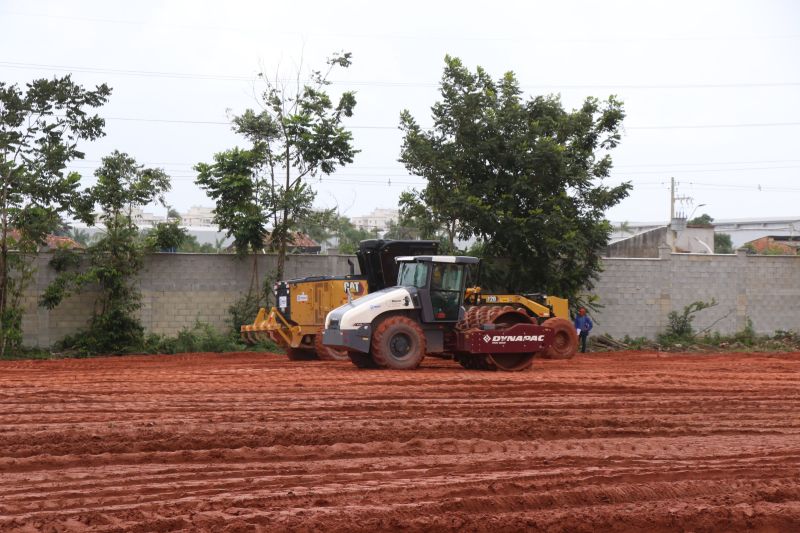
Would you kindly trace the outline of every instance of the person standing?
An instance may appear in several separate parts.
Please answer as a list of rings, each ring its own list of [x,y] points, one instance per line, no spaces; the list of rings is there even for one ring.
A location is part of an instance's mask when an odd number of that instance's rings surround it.
[[[587,337],[593,326],[592,321],[586,313],[586,308],[581,307],[574,321],[575,328],[580,338],[581,349],[581,353],[585,353],[586,347]]]

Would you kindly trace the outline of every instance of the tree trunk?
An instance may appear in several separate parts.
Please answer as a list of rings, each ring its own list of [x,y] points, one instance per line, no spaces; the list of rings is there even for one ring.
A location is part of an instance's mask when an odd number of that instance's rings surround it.
[[[2,202],[2,220],[0,230],[0,357],[5,355],[7,340],[6,332],[9,325],[5,321],[7,310],[9,273],[8,272],[8,217],[6,201],[7,195],[7,190],[4,186]]]
[[[285,229],[285,234],[280,243],[278,249],[278,258],[277,265],[276,280],[280,281],[284,279],[284,270],[287,245],[287,241],[290,237],[291,233],[291,229],[288,224],[288,207],[284,207],[283,214],[282,223]],[[286,162],[285,189],[287,195],[291,187],[290,172],[291,168],[290,160],[290,144],[287,139],[285,150]]]
[[[280,243],[278,250],[277,264],[276,275],[276,281],[280,281],[284,279],[284,272],[286,253],[287,246],[285,240]]]
[[[6,231],[4,226],[2,233],[2,241],[0,244],[0,357],[5,355],[7,341],[6,332],[8,325],[5,321],[7,306],[8,269],[8,263],[7,259],[8,253]]]

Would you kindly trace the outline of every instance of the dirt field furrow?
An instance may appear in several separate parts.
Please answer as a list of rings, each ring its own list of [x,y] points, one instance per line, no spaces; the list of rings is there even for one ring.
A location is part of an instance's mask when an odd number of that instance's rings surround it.
[[[487,373],[466,371],[448,361],[429,360],[414,372],[360,371],[348,363],[292,362],[273,354],[195,354],[0,363],[0,530],[7,531],[358,531],[393,530],[555,531],[796,530],[800,517],[800,354],[667,355],[631,352],[581,356],[569,361],[537,361],[531,373]]]

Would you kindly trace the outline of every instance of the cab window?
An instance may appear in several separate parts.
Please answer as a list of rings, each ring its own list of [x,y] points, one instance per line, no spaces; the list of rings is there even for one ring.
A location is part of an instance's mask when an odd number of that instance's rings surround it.
[[[464,271],[462,267],[452,264],[434,264],[431,285],[431,290],[457,291],[461,291],[462,280]]]
[[[427,282],[428,265],[423,263],[409,262],[401,263],[398,275],[398,286],[407,286],[419,288],[424,288]]]

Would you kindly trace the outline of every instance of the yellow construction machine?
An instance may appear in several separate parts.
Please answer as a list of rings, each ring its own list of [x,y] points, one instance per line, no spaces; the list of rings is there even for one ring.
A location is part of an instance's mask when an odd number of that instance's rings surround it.
[[[395,284],[399,266],[395,260],[397,256],[435,254],[438,248],[437,241],[421,241],[375,239],[362,241],[356,253],[361,275],[352,274],[353,266],[351,262],[351,274],[342,276],[315,276],[278,282],[273,287],[277,302],[271,309],[261,308],[253,323],[241,326],[241,336],[246,342],[253,343],[259,340],[271,339],[285,349],[290,360],[320,359],[325,360],[349,360],[346,352],[322,345],[321,333],[326,316],[332,309],[370,293]]]

